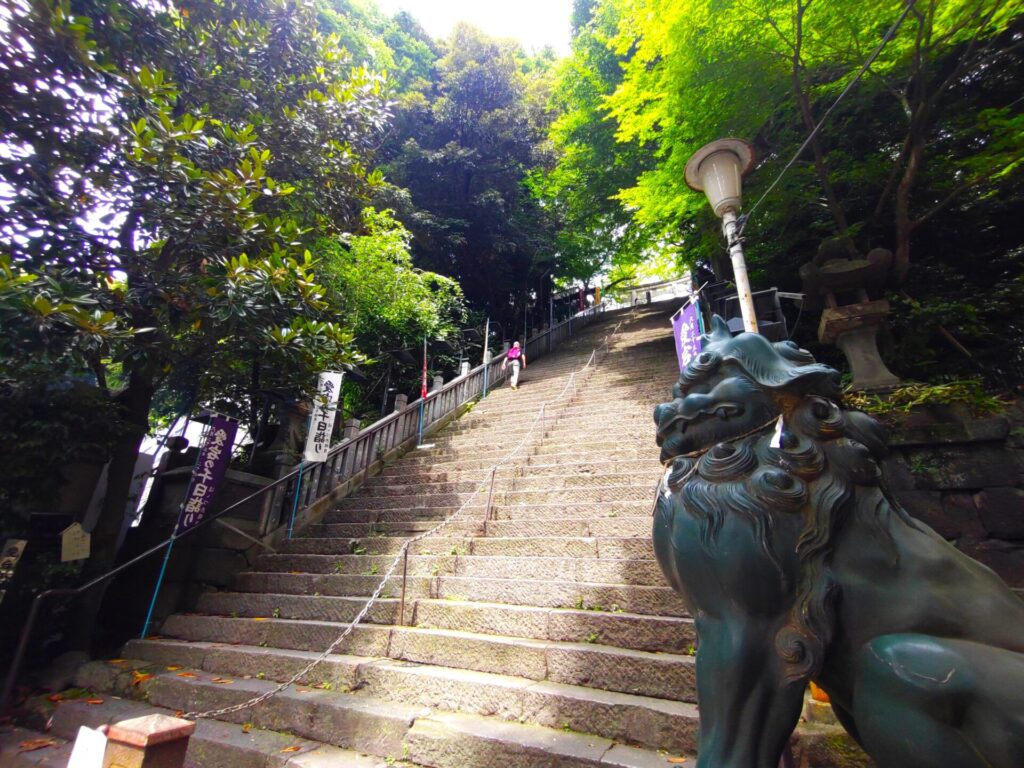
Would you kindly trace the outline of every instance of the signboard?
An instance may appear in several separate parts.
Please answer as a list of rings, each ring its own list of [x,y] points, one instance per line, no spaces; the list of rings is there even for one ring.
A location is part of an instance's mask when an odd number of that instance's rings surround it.
[[[227,469],[238,424],[234,421],[220,415],[212,415],[205,439],[199,453],[182,509],[179,518],[176,530],[180,533],[193,527],[203,520]]]
[[[64,529],[61,534],[61,562],[67,562],[86,559],[90,556],[91,546],[91,536],[80,523],[76,522]]]
[[[324,372],[319,375],[317,390],[303,457],[304,462],[324,462],[327,457],[337,409],[337,405],[343,376],[342,372]]]
[[[684,370],[686,366],[701,350],[701,327],[699,307],[696,299],[687,304],[672,317],[672,323],[676,349],[680,371]]]
[[[2,602],[8,586],[13,578],[18,563],[27,545],[27,540],[17,539],[9,539],[4,542],[3,548],[0,552],[0,602]]]

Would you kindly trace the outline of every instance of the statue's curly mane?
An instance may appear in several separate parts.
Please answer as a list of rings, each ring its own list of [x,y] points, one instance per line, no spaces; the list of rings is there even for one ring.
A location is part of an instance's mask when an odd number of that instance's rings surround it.
[[[705,351],[684,370],[674,390],[675,399],[655,410],[663,461],[670,464],[666,486],[699,522],[700,544],[710,555],[724,522],[730,515],[739,515],[748,525],[759,549],[773,566],[785,590],[793,590],[796,597],[787,620],[775,637],[775,649],[785,664],[787,681],[803,681],[815,676],[834,633],[837,586],[829,565],[836,537],[854,514],[879,534],[880,545],[892,549],[893,515],[904,524],[915,524],[883,488],[879,463],[886,446],[883,428],[867,414],[842,408],[837,373],[789,342],[773,344],[753,333],[734,337],[717,325],[705,341]],[[695,391],[699,397],[715,383],[734,380],[764,395],[761,404],[752,404],[738,434],[727,433],[712,444],[686,451],[686,429],[679,429],[680,420],[697,421],[684,398]],[[772,447],[771,423],[782,413],[784,427],[778,447]],[[801,525],[784,524],[786,516],[802,517]],[[722,432],[729,423],[712,421],[712,426]]]

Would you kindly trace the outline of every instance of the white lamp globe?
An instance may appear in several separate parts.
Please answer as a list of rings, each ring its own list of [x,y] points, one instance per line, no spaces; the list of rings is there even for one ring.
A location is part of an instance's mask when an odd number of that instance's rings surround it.
[[[709,143],[697,151],[689,160],[685,169],[685,179],[688,185],[695,190],[704,191],[717,217],[721,217],[728,211],[739,212],[742,204],[742,179],[753,167],[755,160],[752,146],[743,140],[734,138],[726,138]]]

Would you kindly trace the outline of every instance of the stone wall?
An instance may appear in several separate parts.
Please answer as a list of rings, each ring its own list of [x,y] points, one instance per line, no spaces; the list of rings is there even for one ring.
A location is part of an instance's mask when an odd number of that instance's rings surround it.
[[[887,418],[890,428],[890,455],[884,466],[884,474],[889,487],[909,513],[925,522],[962,551],[992,568],[1014,588],[1024,589],[1024,404],[1016,402],[1001,415],[976,417],[964,408],[953,406],[918,408],[910,413]]]

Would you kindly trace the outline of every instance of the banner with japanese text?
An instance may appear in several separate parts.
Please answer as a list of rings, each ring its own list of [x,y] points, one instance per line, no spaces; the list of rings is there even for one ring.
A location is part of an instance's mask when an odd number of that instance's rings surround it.
[[[326,460],[329,451],[343,375],[341,372],[324,372],[319,375],[317,390],[314,400],[313,410],[303,457],[304,462],[322,462]]]
[[[698,303],[695,299],[686,305],[672,317],[672,323],[676,348],[680,371],[684,370],[686,366],[701,350],[701,328]]]
[[[205,439],[200,449],[196,464],[179,518],[176,530],[179,534],[200,523],[204,518],[228,467],[238,423],[223,416],[215,415],[211,417]]]

